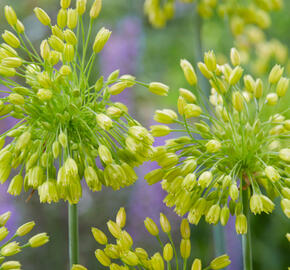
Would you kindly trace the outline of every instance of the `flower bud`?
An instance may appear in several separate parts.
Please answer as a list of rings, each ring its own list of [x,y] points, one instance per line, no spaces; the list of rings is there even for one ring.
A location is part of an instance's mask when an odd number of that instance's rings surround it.
[[[74,32],[69,29],[66,29],[64,32],[64,37],[66,42],[72,45],[76,45],[77,43],[77,38]]]
[[[0,227],[5,226],[5,225],[9,219],[11,215],[11,213],[12,212],[8,211],[6,212],[1,215],[0,216]]]
[[[180,88],[179,91],[180,96],[182,96],[186,101],[191,103],[195,103],[196,101],[197,100],[195,95],[190,91],[186,89],[182,88]]]
[[[195,259],[193,262],[191,269],[192,270],[202,270],[202,263],[200,259]]]
[[[1,63],[4,66],[10,68],[17,68],[21,66],[23,62],[21,58],[17,57],[6,57],[8,58],[4,58]]]
[[[3,270],[7,270],[11,269],[14,270],[21,269],[21,265],[20,262],[16,261],[6,261],[8,262],[4,262],[1,266],[1,269]]]
[[[54,35],[51,35],[51,37],[49,37],[48,41],[50,46],[55,50],[59,52],[63,52],[64,48],[64,44],[62,40],[58,37]]]
[[[128,252],[124,252],[121,256],[121,260],[126,264],[130,266],[134,266],[138,265],[139,261],[139,260],[136,254],[131,251],[126,251]]]
[[[282,77],[278,82],[276,89],[277,95],[280,97],[285,96],[286,93],[288,89],[289,85],[289,79],[284,77]]]
[[[74,59],[74,49],[73,45],[69,44],[65,44],[63,52],[63,60],[66,62],[72,62]]]
[[[98,17],[102,7],[102,0],[95,0],[90,10],[90,16],[92,19],[96,19]]]
[[[180,61],[180,65],[184,73],[184,75],[189,84],[193,86],[197,84],[197,77],[193,67],[192,66],[188,60],[183,59]]]
[[[0,241],[2,241],[6,238],[9,233],[9,232],[6,227],[1,227],[0,230]]]
[[[119,245],[122,250],[130,250],[130,248],[131,248],[133,244],[133,240],[131,236],[130,237],[129,233],[124,230],[124,231],[121,232],[120,237],[118,241],[118,247]]]
[[[239,66],[236,66],[232,71],[229,78],[229,84],[232,85],[236,84],[240,79],[243,73],[243,69]]]
[[[232,48],[231,51],[230,56],[231,62],[233,66],[239,66],[240,64],[240,55],[237,49],[236,48]]]
[[[172,110],[168,109],[164,109],[162,110],[156,110],[154,117],[154,119],[157,123],[158,122],[166,124],[170,124],[172,123],[178,118],[176,113]]]
[[[198,184],[203,188],[207,188],[211,182],[213,178],[213,176],[211,172],[210,171],[207,171],[203,172],[200,176],[198,180]]]
[[[276,64],[272,69],[269,75],[268,80],[270,84],[274,84],[278,82],[282,76],[284,70],[285,69],[280,66],[281,65]]]
[[[236,221],[235,225],[237,234],[246,234],[247,232],[247,219],[245,215],[244,214],[240,214],[236,217]]]
[[[266,96],[267,102],[269,105],[276,105],[278,101],[278,95],[275,93],[271,93]]]
[[[121,207],[118,212],[116,218],[116,222],[122,230],[123,226],[124,228],[126,224],[126,212],[124,208],[122,207]]]
[[[23,96],[18,94],[13,94],[13,93],[9,95],[8,98],[9,102],[15,105],[23,105],[24,103],[24,98]]]
[[[78,20],[78,13],[76,9],[68,9],[67,14],[67,26],[69,29],[73,29],[77,26]]]
[[[47,13],[42,9],[37,7],[38,8],[34,8],[34,12],[36,16],[38,19],[42,24],[47,26],[51,24],[51,20]]]
[[[238,188],[236,184],[232,184],[230,187],[229,192],[229,194],[232,200],[235,201],[237,200],[239,196],[239,192]]]
[[[168,135],[171,131],[171,130],[168,126],[164,125],[155,125],[150,127],[151,129],[150,131],[153,136],[156,137],[160,137]]]
[[[160,213],[160,224],[163,231],[164,232],[168,234],[171,230],[171,225],[169,221],[166,216],[162,213]]]
[[[181,256],[183,259],[187,259],[190,255],[191,249],[191,243],[189,239],[182,239],[180,245],[180,252]]]
[[[182,219],[181,226],[180,224],[180,229],[181,235],[183,239],[190,239],[190,227],[187,219]]]
[[[12,195],[16,196],[20,195],[22,189],[23,181],[23,177],[21,175],[17,175],[13,177],[9,185],[7,192]]]
[[[283,148],[285,149],[281,149],[279,152],[279,156],[281,160],[282,158],[282,160],[287,162],[288,164],[290,161],[290,148]]]
[[[59,72],[61,76],[68,76],[70,75],[72,71],[70,66],[66,65],[64,65],[60,68]],[[67,59],[66,57],[66,61],[69,61],[68,57]],[[73,60],[71,59],[70,59],[71,61]],[[69,45],[71,46],[73,45]],[[70,47],[72,48],[74,47]]]
[[[3,247],[2,248],[0,252],[2,256],[6,257],[8,256],[12,256],[20,252],[21,251],[21,247],[20,247],[18,242],[14,241],[9,243]]]
[[[231,262],[228,255],[224,254],[225,255],[222,255],[218,257],[211,261],[210,265],[211,269],[215,270],[220,269],[222,269],[228,266]]]
[[[87,270],[87,268],[81,265],[77,264],[73,264],[71,270]]]
[[[92,227],[91,230],[95,240],[100,244],[102,245],[106,245],[108,241],[107,240],[107,236],[100,230],[96,228]]]
[[[120,257],[120,251],[119,242],[118,245],[111,244],[107,244],[104,250],[105,253],[109,258],[114,259],[119,259]]]
[[[243,98],[240,92],[237,91],[233,93],[232,98],[232,102],[234,107],[236,111],[240,112],[242,111],[244,106],[243,103]]]
[[[216,69],[216,59],[215,55],[213,51],[210,51],[204,54],[204,62],[205,64],[208,69],[209,70],[214,72]]]
[[[102,113],[98,114],[97,113],[96,119],[97,123],[101,128],[105,130],[109,130],[113,125],[113,121],[106,115]]]
[[[167,85],[157,82],[151,82],[149,85],[149,91],[157,95],[163,96],[167,96],[168,95],[169,87]]]
[[[52,92],[50,90],[46,89],[39,89],[37,93],[37,97],[42,101],[49,101],[52,97]]]
[[[257,79],[255,87],[254,92],[255,97],[258,98],[262,97],[263,93],[263,84],[261,79]]]
[[[222,146],[220,142],[216,140],[210,140],[210,141],[206,143],[205,147],[206,147],[207,152],[211,153],[215,153],[219,151],[220,150]]]
[[[107,222],[107,225],[108,229],[113,236],[118,239],[120,238],[121,234],[121,229],[118,224],[110,220],[110,221]]]
[[[269,213],[271,213],[274,209],[275,206],[273,202],[267,197],[263,195],[260,196],[262,201],[263,207],[263,211],[268,214]]]
[[[196,185],[197,181],[196,183],[196,175],[193,173],[191,173],[187,175],[186,176],[183,181],[182,184],[183,187],[189,192],[193,190]]]
[[[76,7],[77,11],[79,15],[83,15],[85,12],[86,8],[86,4],[87,0],[77,0]]]
[[[212,206],[211,207],[207,213],[205,218],[208,223],[213,224],[217,224],[219,220],[220,214],[220,210],[221,212],[220,206],[217,204],[216,204]]]
[[[146,260],[148,258],[148,254],[147,254],[146,250],[145,250],[142,248],[136,248],[135,251],[135,253],[140,260]]]
[[[67,10],[65,9],[60,9],[57,16],[57,22],[58,26],[62,29],[66,27],[67,23]]]
[[[97,259],[103,266],[108,267],[111,263],[111,261],[109,257],[105,254],[103,250],[98,249],[95,251],[95,255]]]
[[[93,49],[95,53],[99,53],[103,48],[107,42],[110,37],[111,33],[112,32],[103,27],[97,34],[93,45]]]
[[[50,56],[50,52],[51,54],[50,50],[49,45],[47,40],[43,40],[41,43],[40,48],[40,53],[42,57],[44,60],[48,60]]]
[[[199,68],[201,72],[204,76],[205,77],[208,79],[211,79],[213,77],[213,73],[209,70],[205,64],[201,62],[198,63],[198,68]]]
[[[35,224],[35,222],[33,221],[26,223],[21,226],[17,229],[16,234],[18,236],[23,236],[27,234],[34,228]]]
[[[128,87],[127,82],[119,82],[113,85],[109,88],[109,93],[112,95],[117,95],[124,91],[127,87]]]
[[[195,117],[199,117],[201,115],[202,111],[201,107],[197,105],[193,104],[187,104],[184,109],[185,117],[188,118]]]
[[[0,67],[0,75],[2,75],[4,77],[13,77],[15,75],[16,71],[14,68],[9,68],[1,66]]]
[[[65,9],[69,8],[70,4],[71,4],[71,0],[60,0],[60,2],[61,8]]]
[[[62,147],[65,148],[66,148],[68,143],[67,141],[67,137],[65,133],[63,132],[61,132],[58,137],[58,140]]]
[[[153,170],[146,174],[144,178],[150,186],[151,185],[156,184],[156,183],[161,181],[164,176],[165,173],[163,169],[160,168],[158,169]]]
[[[224,226],[226,225],[229,219],[230,212],[228,207],[226,206],[224,206],[221,210],[220,219],[221,225]]]
[[[244,78],[244,84],[247,91],[251,93],[255,93],[254,92],[256,85],[255,81],[254,80],[251,75],[245,75]]]
[[[280,175],[279,174],[275,168],[271,166],[267,166],[265,169],[265,173],[268,178],[273,182],[275,182],[279,180],[280,179]]]
[[[161,255],[159,254],[161,253],[156,253],[152,256],[151,263],[153,270],[164,270],[164,262]]]
[[[6,5],[4,8],[4,14],[7,21],[9,25],[13,27],[14,26],[15,26],[17,22],[17,18],[16,14],[14,10],[11,6]]]
[[[38,234],[30,238],[29,241],[28,241],[31,247],[34,248],[41,246],[45,244],[49,241],[49,237],[48,237],[47,233],[41,233],[39,234]]]
[[[2,35],[3,40],[9,45],[14,48],[18,48],[20,46],[20,42],[19,40],[12,32],[5,30],[3,34]]]
[[[98,152],[101,160],[106,164],[110,164],[114,161],[113,160],[111,153],[108,148],[104,145],[100,145],[98,149]]]
[[[159,230],[156,224],[152,219],[147,217],[144,222],[144,224],[148,232],[154,236],[157,236],[159,234]]]
[[[25,28],[22,22],[18,20],[17,21],[17,22],[15,26],[15,30],[16,28],[17,33],[22,34],[24,33],[25,29]]]
[[[281,202],[281,207],[285,215],[289,218],[290,218],[290,200],[288,199],[282,199]]]
[[[260,214],[263,210],[263,205],[261,197],[258,195],[256,194],[252,196],[250,200],[250,208],[252,212],[256,215],[256,214]]]

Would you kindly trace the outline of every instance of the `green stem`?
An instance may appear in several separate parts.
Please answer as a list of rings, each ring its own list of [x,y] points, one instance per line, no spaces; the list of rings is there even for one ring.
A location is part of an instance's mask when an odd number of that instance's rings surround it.
[[[251,239],[250,220],[249,202],[248,193],[248,189],[244,190],[243,191],[243,195],[242,193],[243,199],[243,211],[247,218],[247,234],[244,234],[242,237],[243,254],[243,258],[244,270],[253,270],[252,257],[252,246]]]
[[[215,253],[216,256],[219,256],[226,253],[225,250],[225,245],[224,230],[221,224],[217,224],[217,225],[213,227],[213,235],[214,239]]]
[[[78,264],[79,260],[79,249],[78,230],[78,211],[77,204],[68,204],[68,213],[69,225],[68,223],[69,231],[69,255],[70,269],[71,269],[73,264]]]

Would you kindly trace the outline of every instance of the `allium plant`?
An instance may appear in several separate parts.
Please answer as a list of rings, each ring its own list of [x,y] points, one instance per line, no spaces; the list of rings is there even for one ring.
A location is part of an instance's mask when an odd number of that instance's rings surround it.
[[[196,74],[191,64],[186,60],[181,60],[181,65],[185,76],[193,91],[181,88],[177,104],[179,116],[175,111],[169,109],[157,110],[154,117],[155,121],[167,125],[156,125],[151,127],[152,135],[156,137],[175,132],[186,135],[167,140],[165,146],[157,147],[151,161],[156,161],[161,168],[154,170],[145,176],[149,184],[154,184],[162,180],[162,186],[168,193],[164,201],[169,207],[175,207],[175,211],[180,215],[188,214],[188,221],[197,225],[203,215],[208,223],[226,225],[230,214],[236,215],[236,230],[238,234],[246,234],[249,226],[247,221],[249,208],[253,214],[271,213],[276,205],[271,200],[278,196],[281,201],[281,206],[286,216],[290,218],[290,165],[290,152],[289,143],[290,129],[289,108],[283,111],[280,107],[289,85],[289,79],[283,76],[283,68],[276,64],[272,69],[265,84],[260,78],[254,79],[251,75],[245,74],[240,64],[239,52],[234,47],[231,51],[231,64],[226,64],[222,66],[216,65],[216,59],[212,50],[204,54],[204,62],[199,62],[198,66],[201,72],[207,79],[212,87],[212,93],[208,101],[198,86]],[[172,128],[167,124],[176,124]]]
[[[237,1],[201,0],[197,1],[193,0],[181,0],[178,2],[189,3],[196,3],[199,15],[204,18],[210,18],[216,13],[223,18],[229,18],[231,29],[234,35],[239,35],[243,31],[245,26],[251,24],[256,25],[264,29],[268,27],[272,23],[268,13],[271,11],[280,9],[283,4],[283,0],[263,0],[239,1],[237,4]],[[161,28],[165,26],[168,20],[169,20],[174,16],[175,10],[175,4],[178,0],[145,0],[144,9],[149,20],[152,25],[157,28]]]
[[[61,199],[68,201],[70,206],[77,204],[82,195],[81,181],[83,177],[91,191],[100,191],[103,186],[111,187],[116,190],[134,183],[137,178],[133,168],[148,160],[152,153],[153,138],[145,128],[129,115],[127,108],[124,104],[110,101],[111,95],[117,95],[136,84],[142,85],[157,95],[167,95],[168,87],[160,83],[142,84],[130,75],[120,76],[117,69],[107,78],[91,73],[96,57],[102,50],[112,33],[106,28],[101,28],[92,40],[93,27],[100,12],[102,4],[102,0],[95,0],[89,11],[90,24],[86,32],[84,28],[83,18],[86,14],[86,0],[76,0],[76,8],[70,8],[70,0],[61,0],[56,24],[53,24],[48,14],[40,8],[35,8],[34,12],[40,23],[46,26],[51,34],[41,42],[39,53],[34,47],[25,33],[25,28],[18,18],[11,6],[5,6],[5,16],[14,33],[7,30],[2,34],[3,42],[0,46],[0,83],[10,89],[1,91],[8,95],[0,100],[0,111],[1,119],[12,117],[19,119],[18,123],[0,136],[1,149],[4,145],[7,137],[13,138],[0,152],[0,175],[1,183],[6,182],[13,168],[19,172],[10,182],[8,192],[13,195],[19,195],[23,187],[25,191],[37,190],[41,202],[57,202]],[[76,207],[72,207],[70,223],[76,222]],[[76,238],[77,224],[75,224],[71,236]],[[70,251],[77,256],[77,247]]]
[[[35,235],[29,239],[27,243],[21,244],[17,241],[13,241],[16,239],[24,236],[30,233],[33,228],[34,228],[35,224],[33,221],[28,222],[19,227],[14,234],[14,235],[7,239],[9,232],[5,226],[11,215],[11,212],[6,212],[0,215],[0,241],[4,241],[0,247],[0,270],[15,269],[21,269],[21,263],[18,261],[6,260],[11,257],[23,251],[26,247],[36,248],[41,246],[45,244],[49,241],[49,236],[45,233],[40,233]]]
[[[166,216],[162,212],[160,215],[160,226],[163,233],[167,235],[168,238],[167,243],[162,243],[160,236],[160,231],[157,225],[152,219],[147,217],[144,222],[146,229],[151,235],[155,236],[160,245],[162,251],[150,256],[145,249],[138,247],[134,247],[133,239],[130,235],[124,228],[126,224],[126,213],[124,208],[120,208],[116,216],[116,221],[111,220],[107,222],[107,226],[110,233],[115,239],[115,243],[109,243],[106,234],[97,228],[92,228],[92,234],[97,242],[105,248],[95,250],[95,255],[97,259],[102,265],[111,269],[111,270],[128,269],[133,269],[164,270],[166,265],[168,269],[177,269],[181,267],[185,269],[199,270],[204,269],[222,269],[230,264],[231,262],[226,254],[218,257],[211,261],[209,265],[204,267],[200,259],[195,259],[192,264],[189,264],[189,259],[191,252],[190,228],[187,219],[183,219],[180,226],[181,236],[180,249],[177,249],[172,239],[171,230],[171,225]],[[77,265],[72,268],[72,270],[84,270],[87,268]],[[178,261],[179,254],[184,262],[181,265]]]

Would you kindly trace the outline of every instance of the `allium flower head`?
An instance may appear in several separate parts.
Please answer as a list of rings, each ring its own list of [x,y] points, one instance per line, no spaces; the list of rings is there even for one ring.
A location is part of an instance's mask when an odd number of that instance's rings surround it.
[[[18,238],[27,235],[32,230],[35,225],[33,221],[28,222],[19,227],[16,231],[13,236],[8,239],[7,240],[9,232],[5,226],[6,222],[10,219],[11,213],[10,212],[6,212],[0,215],[0,242],[2,242],[2,245],[0,245],[0,256],[1,254],[0,263],[1,263],[0,268],[4,270],[7,269],[21,269],[21,265],[19,261],[5,260],[9,257],[17,254],[23,251],[24,248],[30,247],[34,248],[39,247],[45,244],[49,241],[49,236],[45,233],[41,233],[34,236],[29,239],[27,243],[20,244]],[[13,241],[16,239],[18,241]]]
[[[161,83],[146,84],[138,83],[132,75],[120,75],[117,69],[107,78],[93,75],[92,70],[95,58],[103,48],[112,33],[104,27],[99,30],[94,39],[90,36],[101,8],[101,0],[95,0],[89,11],[90,21],[88,30],[84,31],[83,16],[87,16],[86,1],[77,0],[75,9],[70,7],[70,1],[60,1],[61,7],[58,13],[56,22],[52,22],[48,14],[40,8],[34,8],[35,15],[41,23],[49,28],[50,35],[41,42],[39,53],[34,49],[11,6],[5,6],[5,17],[15,33],[6,30],[2,36],[4,41],[0,46],[0,83],[9,89],[1,92],[9,94],[0,100],[0,118],[13,117],[20,121],[0,136],[1,149],[7,137],[12,137],[12,141],[0,151],[0,179],[3,184],[8,178],[12,169],[19,170],[19,174],[11,180],[8,190],[11,195],[19,195],[23,187],[26,192],[31,188],[38,191],[41,202],[56,202],[63,198],[71,203],[77,203],[82,194],[81,179],[84,177],[89,188],[94,191],[101,191],[102,185],[111,187],[116,190],[134,183],[137,178],[133,168],[148,159],[152,152],[153,137],[149,132],[129,115],[125,104],[110,101],[110,95],[116,95],[137,83],[147,87],[150,91],[162,96],[167,94],[169,88]]]
[[[164,201],[170,207],[175,206],[175,211],[180,215],[188,214],[188,220],[192,223],[197,224],[203,215],[208,223],[216,224],[220,221],[222,225],[226,224],[230,214],[237,216],[236,227],[238,233],[247,233],[247,221],[243,207],[243,190],[250,194],[247,205],[254,214],[271,213],[275,207],[272,201],[275,197],[280,197],[282,208],[286,216],[290,217],[289,177],[290,173],[289,167],[290,157],[289,143],[290,129],[289,109],[283,110],[280,102],[285,96],[289,83],[289,79],[283,76],[283,68],[276,64],[269,74],[267,82],[263,82],[260,78],[255,79],[250,75],[244,74],[243,68],[239,65],[237,51],[232,49],[232,66],[228,64],[213,67],[206,62],[198,64],[201,72],[208,80],[213,90],[208,100],[203,95],[202,90],[194,85],[194,94],[181,88],[178,100],[178,107],[179,117],[173,110],[157,110],[154,119],[161,124],[175,124],[174,128],[164,125],[151,126],[153,136],[163,136],[172,132],[179,132],[187,135],[167,140],[165,145],[156,148],[152,161],[157,161],[160,167],[144,176],[151,185],[162,180],[162,187],[169,193]],[[211,63],[216,63],[213,59],[209,61],[210,57],[215,58],[214,53],[205,53],[205,60]]]
[[[146,218],[144,222],[147,231],[157,239],[162,249],[151,256],[144,248],[134,246],[133,239],[128,232],[124,229],[126,220],[126,213],[123,207],[118,211],[115,222],[111,220],[107,222],[109,233],[115,238],[115,242],[111,243],[108,243],[106,234],[97,228],[92,228],[92,233],[96,241],[104,247],[95,250],[95,255],[97,259],[102,265],[111,269],[139,269],[140,266],[144,269],[164,270],[167,263],[168,268],[170,269],[174,259],[178,265],[177,250],[172,240],[171,229],[171,225],[166,216],[162,212],[160,215],[160,229],[168,236],[168,243],[162,243],[158,226],[152,219]],[[187,264],[191,252],[190,229],[188,221],[183,219],[180,226],[181,238],[179,251],[184,263],[183,269],[187,269],[200,270],[202,269],[202,261],[198,259],[193,260],[192,265]],[[227,255],[222,255],[211,261],[209,266],[203,269],[221,269],[227,266],[231,263]],[[119,265],[121,260],[122,265]]]

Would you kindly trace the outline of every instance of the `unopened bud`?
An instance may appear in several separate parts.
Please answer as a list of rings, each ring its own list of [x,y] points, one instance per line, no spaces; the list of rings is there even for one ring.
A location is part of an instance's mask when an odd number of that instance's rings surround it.
[[[46,26],[51,24],[51,20],[47,13],[42,9],[37,7],[38,8],[34,8],[34,12],[39,21],[44,25],[46,25]]]
[[[189,84],[192,85],[192,86],[197,84],[197,77],[193,67],[192,66],[189,61],[188,61],[184,59],[180,61],[180,65],[184,73],[184,75]]]
[[[93,49],[95,53],[99,53],[103,48],[107,42],[111,35],[111,31],[103,27],[97,34],[93,45]]]
[[[274,84],[278,82],[282,76],[284,70],[285,69],[280,66],[281,65],[276,64],[272,69],[269,75],[268,79],[269,83]]]
[[[152,219],[147,217],[144,222],[144,224],[148,232],[154,236],[157,236],[159,234],[159,230],[156,224]]]

